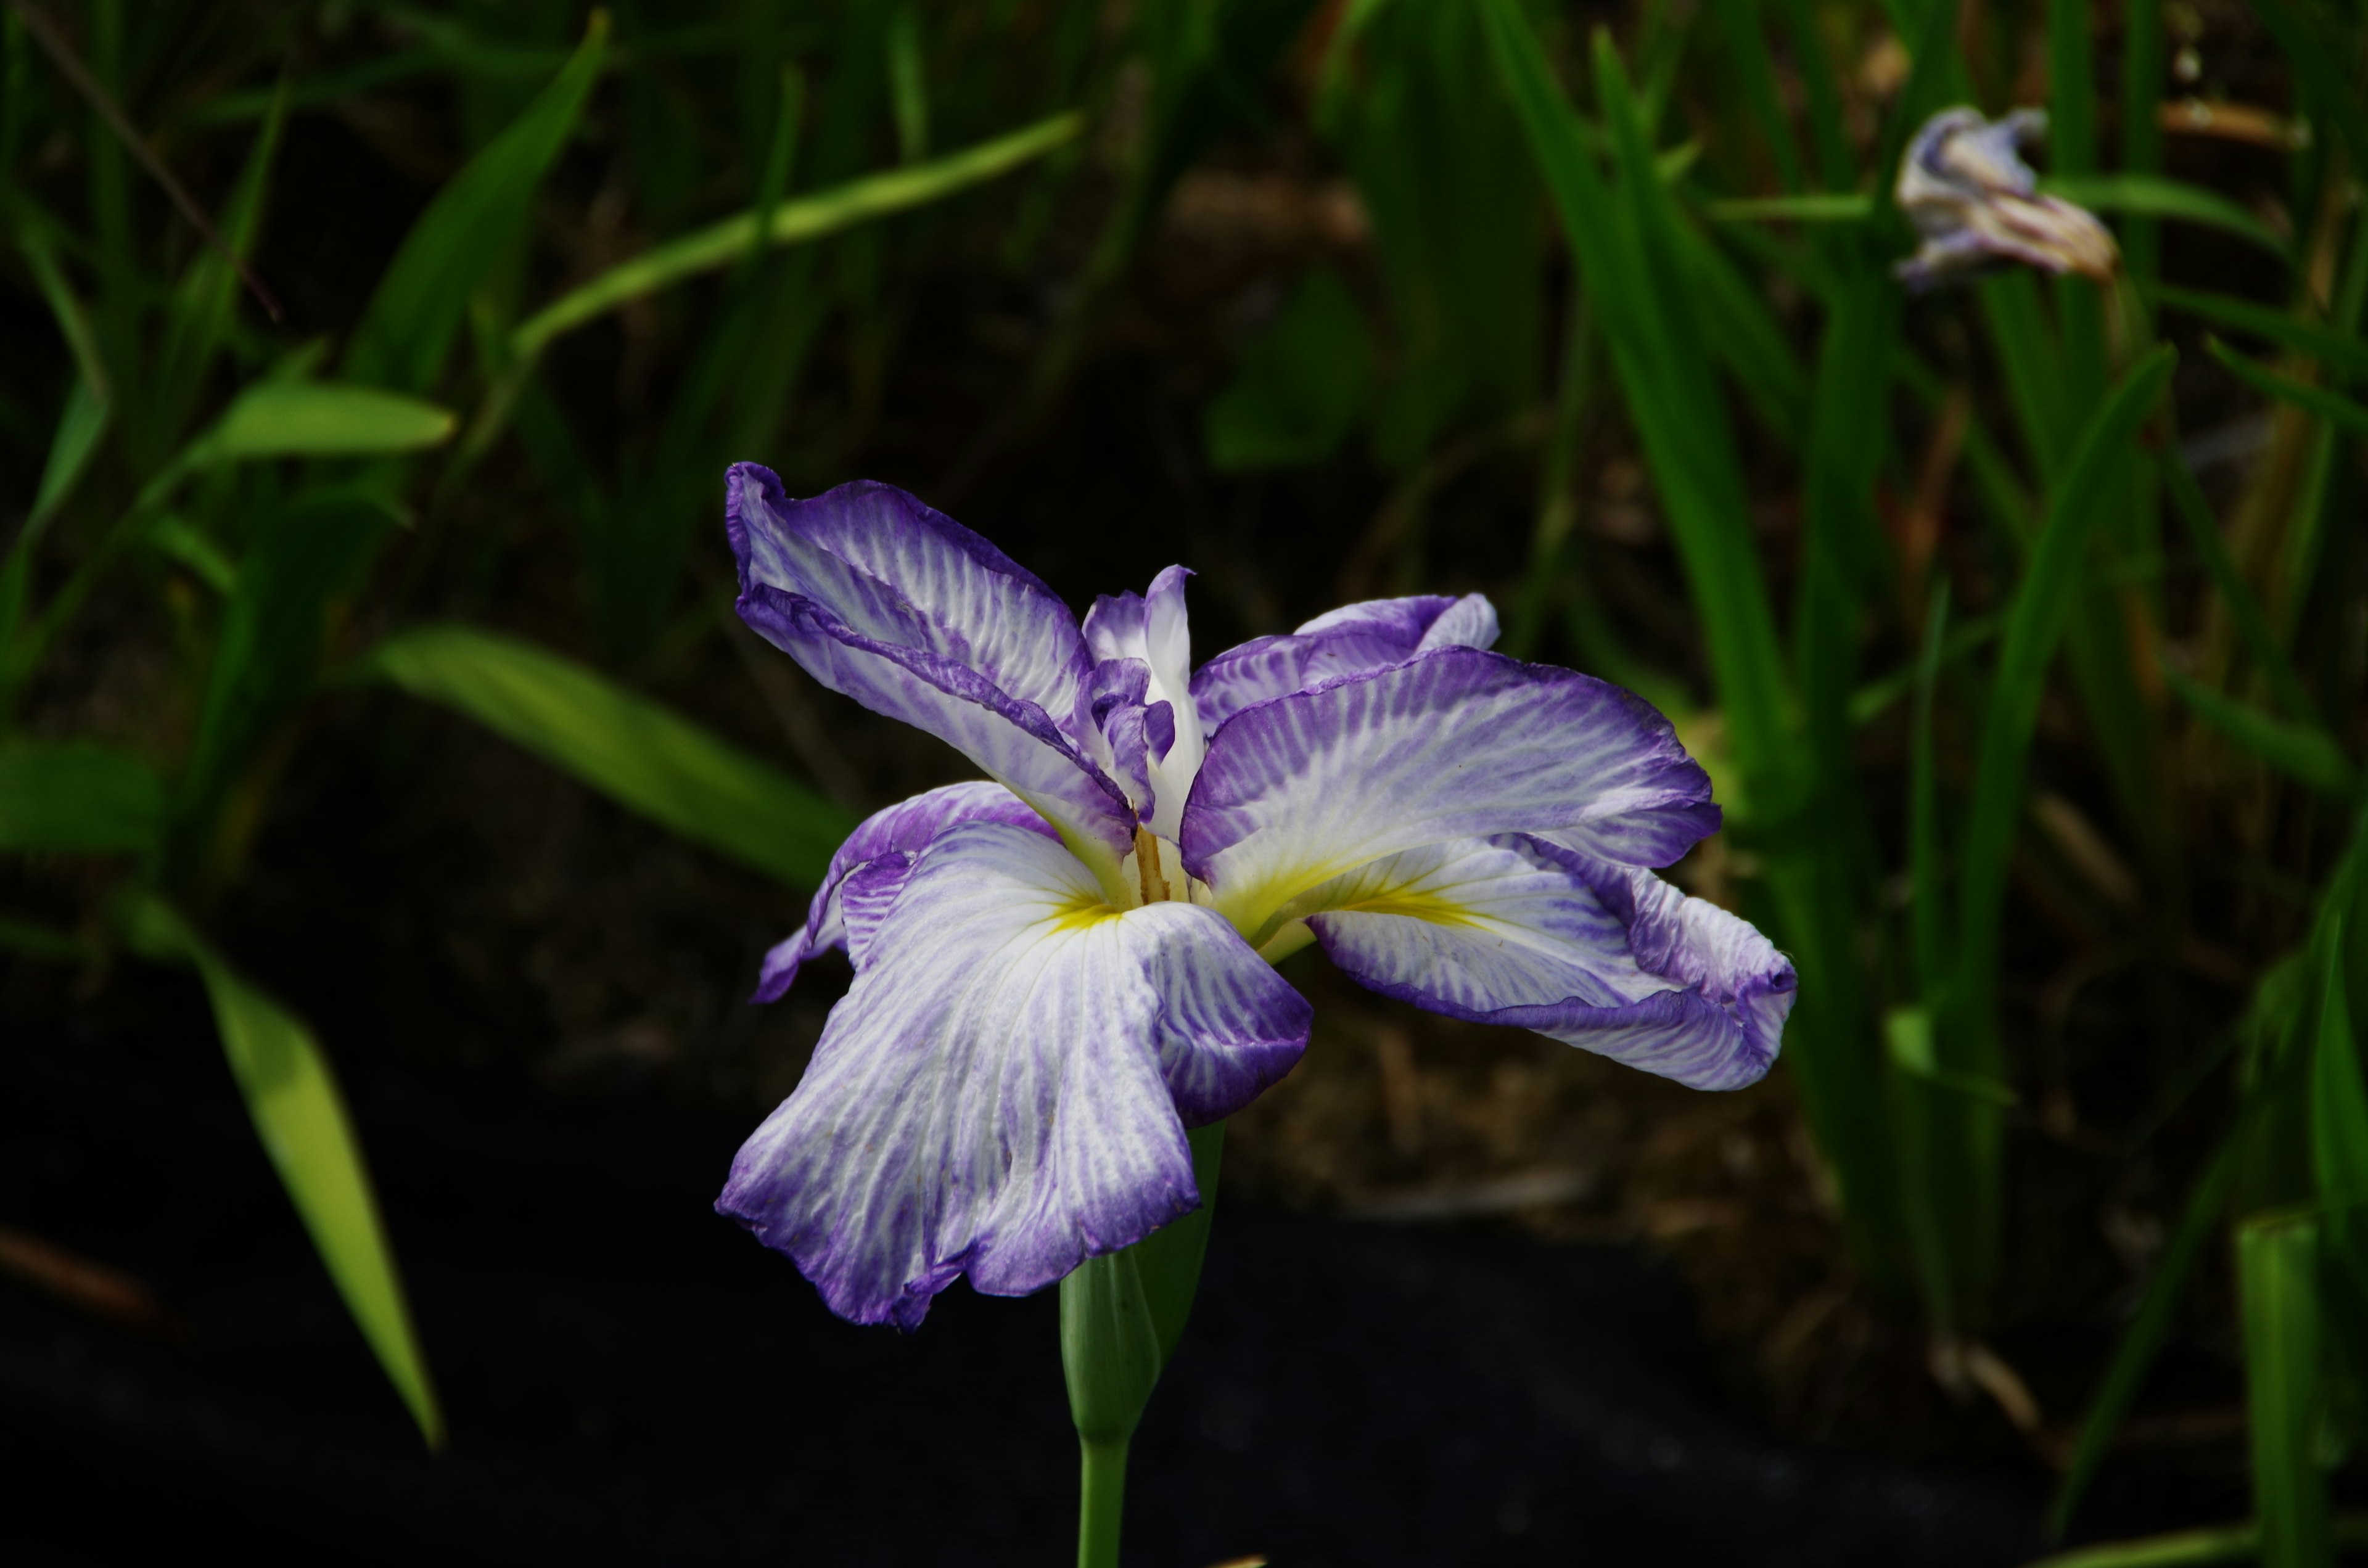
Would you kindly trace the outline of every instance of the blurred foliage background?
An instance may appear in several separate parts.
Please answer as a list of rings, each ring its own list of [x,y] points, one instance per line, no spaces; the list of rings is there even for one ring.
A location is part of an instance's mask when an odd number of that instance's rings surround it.
[[[431,1444],[442,1420],[330,1062],[345,1055],[759,1106],[793,1085],[833,983],[759,1015],[738,999],[857,814],[964,771],[959,758],[822,692],[735,625],[717,496],[725,462],[758,458],[803,494],[859,475],[899,482],[983,531],[1077,603],[1190,563],[1203,654],[1359,596],[1481,588],[1505,611],[1508,652],[1587,668],[1650,697],[1713,770],[1730,826],[1673,874],[1762,924],[1799,961],[1802,997],[1776,1079],[1716,1101],[1353,996],[1294,960],[1325,1022],[1307,1065],[1236,1125],[1235,1179],[1274,1199],[1384,1217],[1503,1213],[1558,1234],[1648,1237],[1682,1257],[1738,1383],[1804,1434],[2034,1457],[2059,1473],[2059,1528],[2114,1447],[2178,1433],[2251,1469],[2257,1514],[2194,1549],[2329,1562],[2368,1404],[2368,1097],[2354,1021],[2368,971],[2359,758],[2368,597],[2361,520],[2368,17],[2353,0],[895,0],[147,6],[7,0],[0,115],[0,1009],[110,1028],[154,1006],[154,965],[195,972],[263,1142],[361,1328]],[[2110,219],[2124,262],[2111,286],[2013,271],[1911,299],[1892,272],[1913,241],[1889,193],[1912,129],[1955,103],[2048,110],[2044,186]]]

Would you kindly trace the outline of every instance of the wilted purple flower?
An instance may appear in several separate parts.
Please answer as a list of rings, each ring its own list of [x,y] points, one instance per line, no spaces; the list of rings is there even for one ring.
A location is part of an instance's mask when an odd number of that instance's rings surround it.
[[[1995,122],[1987,121],[1977,110],[1961,106],[1937,114],[1919,130],[1901,160],[1895,198],[1924,240],[1918,252],[1898,267],[1899,275],[1918,291],[1944,281],[1978,275],[2008,263],[2022,263],[2057,274],[2072,273],[2107,283],[2119,267],[2118,250],[2111,234],[2089,211],[2059,199],[2037,194],[2035,175],[2019,155],[2018,147],[2033,144],[2045,133],[2046,115],[2036,109],[2020,109]]]
[[[895,488],[862,483],[792,502],[768,470],[745,463],[729,472],[727,514],[745,620],[827,686],[949,741],[996,779],[936,790],[871,816],[837,852],[803,927],[767,957],[757,999],[776,1000],[812,954],[844,945],[856,971],[800,1085],[742,1148],[718,1207],[793,1259],[841,1316],[913,1327],[958,1273],[989,1294],[1024,1294],[1058,1280],[1086,1258],[1128,1246],[1199,1205],[1185,1131],[1236,1112],[1293,1066],[1308,1040],[1310,1008],[1271,965],[1312,939],[1366,986],[1442,1014],[1530,1028],[1702,1088],[1754,1082],[1772,1062],[1795,985],[1793,966],[1750,926],[1652,875],[1719,824],[1706,777],[1648,704],[1599,679],[1490,653],[1497,616],[1484,597],[1417,597],[1352,605],[1190,668],[1182,568],[1163,571],[1146,595],[1099,598],[1081,629],[1059,597],[981,538]]]

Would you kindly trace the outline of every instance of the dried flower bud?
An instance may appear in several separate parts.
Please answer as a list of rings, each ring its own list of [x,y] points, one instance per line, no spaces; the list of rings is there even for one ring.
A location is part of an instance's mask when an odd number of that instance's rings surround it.
[[[1916,291],[1947,281],[1973,278],[2011,262],[2109,283],[2119,266],[2118,251],[2111,233],[2092,214],[2066,201],[2037,193],[2035,176],[2018,152],[2044,135],[2045,115],[2037,109],[2021,109],[1991,123],[1970,107],[1943,110],[1920,128],[1901,161],[1895,198],[1924,240],[1919,249],[1896,270]]]

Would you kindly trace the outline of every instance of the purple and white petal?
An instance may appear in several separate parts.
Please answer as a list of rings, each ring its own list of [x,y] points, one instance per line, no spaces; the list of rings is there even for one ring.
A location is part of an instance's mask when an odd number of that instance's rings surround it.
[[[1199,1204],[1178,1102],[1196,1122],[1228,1115],[1288,1070],[1306,1044],[1308,1007],[1212,910],[1171,902],[1118,912],[1076,859],[1035,832],[976,822],[942,834],[908,866],[850,879],[848,910],[889,891],[850,992],[833,1012],[803,1083],[742,1148],[718,1207],[796,1261],[835,1312],[854,1321],[917,1325],[934,1295],[962,1272],[985,1293],[1021,1295],[1056,1281],[1086,1258],[1126,1247]]]
[[[769,470],[742,462],[727,475],[727,530],[739,568],[739,614],[825,685],[945,740],[1025,799],[1087,851],[1113,864],[1132,842],[1133,813],[1121,790],[1087,756],[1088,657],[1070,611],[1050,589],[973,532],[891,486],[853,483],[810,500],[791,501]]]
[[[810,906],[806,924],[766,955],[753,1003],[771,1003],[786,994],[803,963],[815,955],[848,945],[848,934],[842,906],[842,890],[848,877],[867,865],[892,857],[909,858],[951,827],[972,822],[993,822],[1028,829],[1054,839],[1052,826],[1009,790],[990,781],[973,781],[929,790],[876,812],[860,824],[835,853]]]
[[[1489,648],[1499,634],[1495,607],[1482,595],[1462,597],[1425,596],[1354,603],[1313,619],[1290,635],[1256,639],[1212,659],[1193,676],[1193,691],[1210,733],[1245,708],[1334,679],[1396,665],[1433,649],[1452,646]]]
[[[1216,906],[1258,940],[1287,903],[1321,883],[1390,854],[1447,840],[1525,831],[1624,865],[1666,866],[1719,824],[1707,775],[1685,754],[1669,722],[1641,699],[1593,677],[1469,648],[1442,648],[1390,669],[1288,695],[1237,713],[1214,735],[1184,813],[1180,844],[1186,869],[1213,890]]]
[[[1158,574],[1145,597],[1125,594],[1100,597],[1086,618],[1084,634],[1093,653],[1105,664],[1140,662],[1149,674],[1142,702],[1168,708],[1168,718],[1158,722],[1170,738],[1151,747],[1146,762],[1149,806],[1142,794],[1135,801],[1151,831],[1172,841],[1180,827],[1180,814],[1204,750],[1204,727],[1193,694],[1185,585],[1192,574],[1181,566],[1169,566]]]
[[[1595,860],[1516,835],[1432,846],[1387,858],[1314,891],[1294,904],[1337,966],[1373,990],[1454,1017],[1524,1027],[1701,1089],[1729,1089],[1755,1082],[1772,1065],[1795,991],[1793,966],[1749,924],[1707,902],[1688,897],[1648,870]]]

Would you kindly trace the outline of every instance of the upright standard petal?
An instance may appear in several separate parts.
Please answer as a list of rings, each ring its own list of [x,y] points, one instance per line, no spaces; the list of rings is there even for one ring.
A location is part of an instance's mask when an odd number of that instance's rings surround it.
[[[1192,687],[1205,725],[1212,733],[1240,710],[1330,680],[1400,665],[1421,653],[1450,645],[1488,649],[1499,635],[1496,609],[1485,597],[1475,594],[1463,597],[1424,596],[1355,603],[1317,616],[1289,635],[1259,638],[1214,657],[1193,676]]]
[[[1146,596],[1102,596],[1087,617],[1083,633],[1098,661],[1098,687],[1101,670],[1140,665],[1148,676],[1139,700],[1151,710],[1167,710],[1152,733],[1167,736],[1144,753],[1144,790],[1135,798],[1139,812],[1154,833],[1172,841],[1179,830],[1181,812],[1204,752],[1204,726],[1192,693],[1189,621],[1184,598],[1188,569],[1173,565],[1158,574]]]
[[[949,742],[1035,807],[1085,853],[1111,867],[1131,845],[1134,815],[1121,789],[1085,756],[1090,660],[1070,611],[1050,589],[978,536],[892,486],[853,483],[810,500],[791,501],[769,470],[742,462],[727,476],[727,529],[738,565],[740,616],[823,684]]]
[[[963,1271],[986,1294],[1025,1294],[1057,1280],[1086,1258],[1126,1247],[1198,1205],[1182,1115],[1210,1120],[1237,1109],[1294,1063],[1306,1043],[1309,1008],[1212,911],[1173,902],[1118,912],[1072,856],[1035,833],[976,822],[943,834],[884,883],[867,870],[848,882],[850,906],[887,895],[851,991],[833,1012],[804,1082],[743,1147],[718,1207],[796,1261],[835,1312],[854,1321],[917,1325],[934,1295]]]
[[[1793,965],[1748,924],[1706,902],[1687,897],[1647,870],[1596,860],[1517,835],[1432,846],[1388,857],[1312,891],[1293,904],[1338,967],[1372,989],[1440,1013],[1475,1021],[1524,1027],[1701,1089],[1732,1089],[1758,1080],[1775,1060],[1795,989]]]
[[[1468,648],[1443,648],[1389,669],[1276,699],[1236,714],[1214,735],[1184,816],[1180,845],[1187,869],[1213,890],[1216,907],[1259,942],[1292,900],[1321,883],[1389,854],[1452,839],[1524,831],[1621,864],[1666,866],[1719,824],[1706,773],[1687,756],[1668,720],[1637,697],[1588,676]]]
[[[753,1003],[772,1003],[786,994],[803,962],[820,953],[848,945],[849,937],[842,903],[842,889],[849,877],[872,863],[896,857],[904,865],[942,833],[969,822],[992,822],[1035,831],[1049,839],[1057,836],[1041,816],[1006,788],[988,781],[972,781],[932,790],[876,812],[860,824],[835,854],[811,904],[806,924],[766,954]]]

